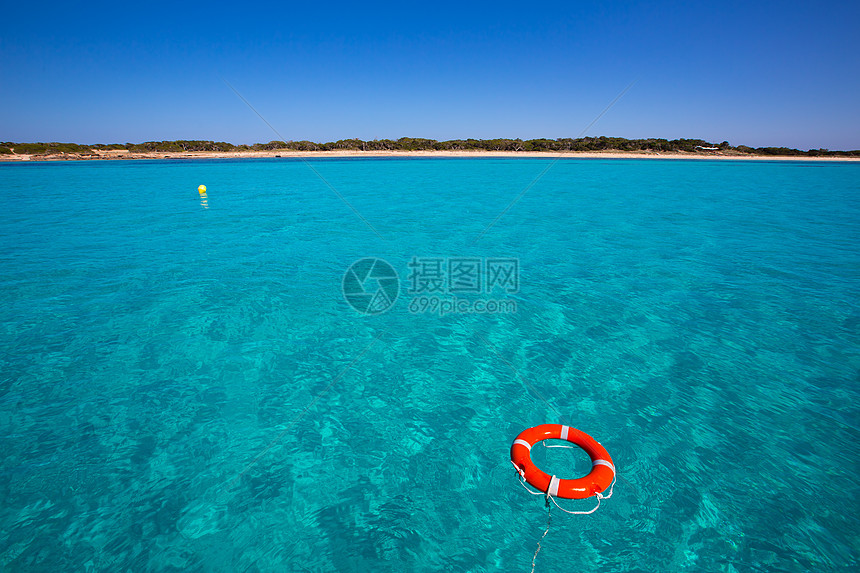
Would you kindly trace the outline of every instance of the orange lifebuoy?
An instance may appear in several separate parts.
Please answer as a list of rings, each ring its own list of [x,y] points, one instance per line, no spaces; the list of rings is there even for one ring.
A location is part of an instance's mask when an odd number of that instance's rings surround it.
[[[511,460],[524,480],[535,488],[551,496],[569,499],[584,499],[601,493],[611,486],[615,477],[615,468],[611,458],[605,448],[589,435],[574,428],[558,424],[544,424],[522,431],[511,445]],[[532,462],[530,455],[531,448],[537,443],[546,439],[559,439],[568,441],[582,448],[592,459],[592,471],[586,476],[576,479],[560,479],[541,470]]]

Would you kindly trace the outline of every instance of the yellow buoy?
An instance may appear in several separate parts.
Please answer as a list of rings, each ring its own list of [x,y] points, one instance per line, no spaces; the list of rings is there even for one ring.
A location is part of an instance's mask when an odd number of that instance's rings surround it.
[[[198,192],[201,194],[205,194],[206,192],[206,186],[204,185],[200,185],[198,188]]]

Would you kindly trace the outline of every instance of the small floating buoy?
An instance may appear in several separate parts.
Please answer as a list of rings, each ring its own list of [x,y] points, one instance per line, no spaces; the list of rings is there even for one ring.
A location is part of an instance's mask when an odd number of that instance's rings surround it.
[[[522,481],[526,482],[547,496],[547,500],[555,497],[569,499],[584,499],[594,496],[598,498],[598,508],[600,500],[610,498],[616,477],[616,470],[611,458],[605,448],[593,438],[580,430],[559,424],[544,424],[522,431],[511,445],[511,462],[515,467]],[[587,475],[577,479],[560,479],[554,475],[549,475],[537,467],[531,460],[531,450],[534,445],[546,439],[557,439],[564,440],[582,448],[592,460],[592,471]],[[610,494],[602,495],[608,488]],[[568,512],[572,513],[592,513],[590,512]]]
[[[200,194],[206,194],[206,192],[207,190],[205,185],[200,185],[198,188],[199,195]]]

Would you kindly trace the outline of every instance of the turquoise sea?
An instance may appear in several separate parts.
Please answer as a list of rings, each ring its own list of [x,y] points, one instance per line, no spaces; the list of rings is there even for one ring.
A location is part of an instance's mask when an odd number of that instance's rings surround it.
[[[552,160],[530,159],[319,159],[309,164],[291,159],[0,164],[0,571],[528,571],[548,519],[543,499],[524,492],[509,461],[510,444],[521,430],[543,423],[567,423],[596,437],[612,455],[619,475],[613,497],[588,517],[555,510],[534,571],[855,571],[860,562],[860,163],[621,160],[560,160],[515,201]],[[384,312],[359,313],[343,297],[343,280],[349,266],[363,258],[385,260],[399,277],[398,299]],[[577,477],[591,466],[579,450],[535,448],[537,465],[560,476]],[[467,303],[507,300],[505,312],[431,312],[454,295]],[[454,266],[482,270],[501,259],[517,278],[489,291],[490,273],[452,276]],[[471,277],[482,277],[481,292],[452,293]],[[570,509],[591,509],[589,500],[559,503]],[[443,289],[422,299],[421,285]]]

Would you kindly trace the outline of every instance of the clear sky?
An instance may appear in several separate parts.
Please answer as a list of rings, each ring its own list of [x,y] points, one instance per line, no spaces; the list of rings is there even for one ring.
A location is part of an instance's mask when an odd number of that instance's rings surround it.
[[[860,149],[860,2],[733,2],[729,1],[643,2],[406,2],[391,3],[310,1],[248,2],[30,2],[5,0],[0,25],[0,141],[57,141],[87,143],[139,142],[150,140],[201,139],[253,144],[278,138],[224,83],[223,76],[287,139],[325,141],[347,138],[575,137],[633,80],[635,85],[585,134],[593,136],[696,138],[757,146],[844,149]]]

